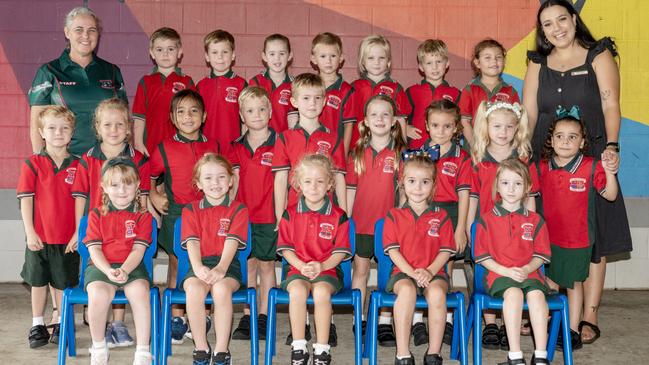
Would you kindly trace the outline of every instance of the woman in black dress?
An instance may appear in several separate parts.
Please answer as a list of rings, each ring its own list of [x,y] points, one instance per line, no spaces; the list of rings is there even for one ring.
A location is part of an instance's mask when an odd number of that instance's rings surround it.
[[[536,50],[528,53],[529,63],[524,82],[523,98],[533,132],[532,143],[535,160],[540,158],[546,136],[555,111],[559,105],[569,108],[578,104],[588,131],[590,155],[599,158],[604,150],[619,152],[618,142],[621,117],[619,100],[620,90],[620,80],[619,71],[614,58],[617,54],[614,42],[609,38],[595,40],[570,2],[563,0],[547,0],[541,6],[537,15]],[[584,284],[584,301],[583,322],[579,325],[583,343],[592,343],[599,337],[598,312],[606,271],[606,256],[632,251],[631,237],[624,203],[621,192],[615,202],[609,202],[598,196],[596,207],[598,229],[595,237],[589,277]]]

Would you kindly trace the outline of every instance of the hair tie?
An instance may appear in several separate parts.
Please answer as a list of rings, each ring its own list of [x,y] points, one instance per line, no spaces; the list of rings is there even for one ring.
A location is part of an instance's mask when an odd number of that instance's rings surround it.
[[[101,170],[101,175],[103,176],[106,172],[107,170],[111,168],[119,165],[123,165],[131,167],[138,173],[139,173],[136,166],[134,162],[131,158],[120,156],[112,158],[105,162]]]
[[[425,144],[419,149],[410,149],[404,150],[401,154],[402,160],[405,162],[417,156],[421,156],[425,157],[429,159],[433,162],[439,160],[440,156],[440,146],[439,144],[432,146]]]
[[[562,106],[558,106],[555,112],[555,120],[565,119],[566,118],[571,118],[577,120],[577,121],[581,121],[580,113],[580,109],[577,105],[573,105],[570,109],[571,110],[568,110]]]
[[[501,109],[506,109],[514,112],[518,119],[520,119],[522,114],[521,107],[517,104],[513,104],[501,101],[498,101],[493,103],[489,102],[485,103],[487,108],[485,113],[485,117],[488,117],[491,112]]]

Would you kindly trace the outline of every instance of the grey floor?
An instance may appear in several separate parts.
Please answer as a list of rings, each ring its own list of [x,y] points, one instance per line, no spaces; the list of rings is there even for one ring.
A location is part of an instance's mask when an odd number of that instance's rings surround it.
[[[649,364],[649,291],[607,291],[604,295],[601,312],[600,326],[602,330],[602,337],[595,343],[575,352],[574,357],[574,364]],[[53,344],[36,350],[30,350],[26,338],[31,322],[29,292],[24,286],[17,284],[1,284],[0,289],[0,349],[2,364],[56,364],[57,350]],[[353,364],[353,339],[351,329],[351,313],[335,315],[335,322],[338,328],[339,344],[332,352],[334,364]],[[89,332],[81,322],[81,316],[77,315],[77,335],[78,357],[68,359],[67,364],[89,364],[88,349],[90,343]],[[288,364],[290,350],[283,343],[288,331],[288,321],[284,308],[278,319],[278,338],[276,364]],[[233,355],[233,364],[250,364],[249,343],[244,341],[233,341],[230,348]],[[191,364],[192,342],[188,340],[182,345],[173,347],[174,356],[169,359],[169,364]],[[134,348],[110,350],[111,364],[131,364]],[[505,359],[506,353],[502,351],[484,351],[484,364],[497,364]],[[379,364],[393,364],[394,349],[379,348]],[[532,349],[531,337],[523,337],[523,349],[529,362]],[[412,347],[417,363],[421,363],[426,346]],[[264,342],[260,341],[260,363],[263,363]],[[563,364],[562,353],[558,352],[554,364]],[[443,358],[448,359],[448,347],[443,347]],[[127,319],[133,335],[132,322],[127,311]],[[450,360],[444,360],[448,364],[460,363]],[[238,320],[240,314],[235,314],[235,324]],[[214,341],[212,331],[209,340]]]

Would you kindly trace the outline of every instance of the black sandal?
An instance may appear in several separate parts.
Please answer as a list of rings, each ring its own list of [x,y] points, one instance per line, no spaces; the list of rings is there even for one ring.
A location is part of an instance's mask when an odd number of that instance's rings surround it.
[[[573,351],[581,349],[583,346],[580,333],[573,330],[571,330],[571,339],[572,349]],[[563,341],[562,334],[560,331],[557,339],[556,348],[559,351],[563,351]]]
[[[505,325],[502,325],[499,330],[499,343],[500,349],[505,351],[509,351],[509,347],[508,338]]]
[[[593,332],[595,334],[590,340],[584,341],[582,336],[582,343],[585,344],[591,344],[595,342],[600,336],[601,332],[598,326],[587,321],[582,321],[579,323],[578,330],[579,334],[581,335],[584,326],[589,327]]]
[[[490,349],[492,350],[499,349],[500,345],[499,330],[497,325],[492,323],[485,326],[482,332],[482,347],[486,349]]]

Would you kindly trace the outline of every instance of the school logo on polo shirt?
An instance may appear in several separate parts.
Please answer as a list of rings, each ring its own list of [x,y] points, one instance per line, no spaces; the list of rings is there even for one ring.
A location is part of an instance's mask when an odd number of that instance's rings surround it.
[[[325,141],[318,141],[317,144],[318,147],[317,154],[328,155],[331,148],[331,144],[329,142]]]
[[[394,93],[394,89],[384,85],[381,85],[379,88],[379,94],[381,95],[385,95],[389,97],[392,97]]]
[[[185,89],[186,89],[186,85],[180,82],[173,82],[172,87],[172,91],[174,94]]]
[[[111,80],[99,80],[100,86],[101,88],[108,89],[113,89],[113,81]]]
[[[443,162],[442,169],[442,174],[452,177],[455,177],[457,172],[458,167],[455,163],[446,161],[448,162]]]
[[[285,89],[280,92],[278,103],[282,105],[289,105],[289,101],[291,96],[291,90]]]
[[[318,235],[320,238],[328,240],[332,239],[333,237],[334,226],[332,224],[326,223],[321,223],[320,226],[320,231]]]
[[[125,238],[131,238],[136,237],[135,229],[136,223],[134,220],[129,220],[125,221]]]
[[[432,237],[439,237],[440,220],[438,219],[432,219],[428,221],[429,227],[427,234]]]
[[[447,94],[443,94],[442,97],[442,98],[453,102],[455,101],[453,97],[451,95]]]
[[[226,90],[225,102],[236,103],[238,100],[238,92],[239,92],[238,88],[234,87],[227,87]]]
[[[384,163],[383,168],[383,172],[386,173],[394,173],[395,167],[395,161],[394,157],[386,157],[383,162]]]
[[[510,98],[510,97],[508,94],[499,92],[500,93],[497,93],[495,97],[495,101],[499,101],[508,102]]]
[[[534,225],[531,223],[524,223],[521,225],[522,233],[521,239],[531,241],[533,240],[533,235]]]
[[[341,104],[342,100],[338,97],[334,95],[329,95],[329,97],[327,99],[327,106],[331,107],[337,110],[338,110]]]
[[[586,191],[586,179],[584,178],[571,178],[569,181],[569,190],[575,192],[582,192]]]
[[[273,152],[266,152],[262,154],[260,163],[263,165],[268,166],[272,166],[272,160],[274,155]]]
[[[226,237],[228,233],[230,225],[230,220],[226,218],[221,218],[219,222],[219,229],[217,233],[218,236]]]
[[[77,169],[74,167],[69,167],[71,168],[67,168],[66,171],[67,175],[64,181],[68,184],[73,184]]]

